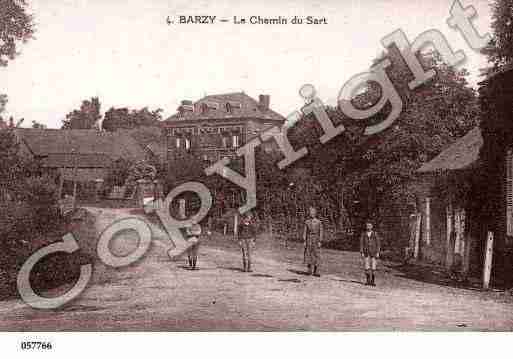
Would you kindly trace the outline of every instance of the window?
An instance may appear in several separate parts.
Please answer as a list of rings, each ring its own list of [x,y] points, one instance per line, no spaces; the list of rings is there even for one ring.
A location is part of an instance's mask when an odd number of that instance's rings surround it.
[[[506,158],[506,216],[507,236],[513,236],[513,150],[511,149],[507,151]]]
[[[189,138],[185,138],[185,149],[188,150],[190,149],[190,144],[191,146],[190,140]]]
[[[222,140],[222,147],[225,148],[229,147],[228,143],[229,139],[226,135],[223,135]]]
[[[235,148],[239,147],[240,143],[239,142],[239,135],[233,135],[232,138],[232,147]]]
[[[181,138],[177,137],[176,140],[176,148],[180,148],[181,146]]]

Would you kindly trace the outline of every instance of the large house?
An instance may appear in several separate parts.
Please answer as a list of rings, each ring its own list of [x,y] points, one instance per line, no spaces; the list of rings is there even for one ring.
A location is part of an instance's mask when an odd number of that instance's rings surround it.
[[[174,158],[187,151],[193,151],[205,161],[214,162],[223,157],[233,158],[237,149],[266,129],[283,125],[285,118],[270,108],[270,95],[260,95],[258,101],[252,98],[243,92],[233,93],[206,96],[195,102],[183,100],[176,113],[167,119],[164,123],[167,139],[168,160]]]

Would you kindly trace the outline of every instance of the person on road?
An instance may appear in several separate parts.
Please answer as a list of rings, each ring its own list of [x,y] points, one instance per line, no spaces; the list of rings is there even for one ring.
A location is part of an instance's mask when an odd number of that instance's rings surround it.
[[[373,230],[373,224],[369,221],[367,221],[365,231],[361,234],[360,239],[360,251],[361,255],[364,260],[364,264],[366,279],[365,285],[375,286],[375,273],[377,265],[377,260],[379,259],[381,247],[381,243],[379,235]]]
[[[251,267],[251,248],[254,246],[256,238],[256,227],[254,221],[253,215],[251,212],[247,212],[242,218],[241,222],[238,226],[236,233],[238,237],[239,244],[241,247],[242,252],[243,270],[245,272],[252,272]]]
[[[197,242],[191,246],[187,251],[189,268],[192,270],[197,270],[197,262],[200,244],[200,236],[202,232],[201,226],[198,223],[194,222],[190,226],[186,228],[186,232],[187,240],[192,240]]]
[[[323,240],[323,226],[321,221],[317,217],[317,209],[310,206],[309,211],[310,218],[306,220],[303,233],[304,249],[304,261],[307,265],[308,273],[315,276],[320,277],[318,270],[320,263],[320,254],[321,244]]]

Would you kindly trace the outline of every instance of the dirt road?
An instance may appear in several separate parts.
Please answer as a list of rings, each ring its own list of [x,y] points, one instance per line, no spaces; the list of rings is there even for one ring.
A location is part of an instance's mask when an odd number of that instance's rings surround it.
[[[510,299],[490,293],[431,284],[405,277],[391,265],[382,265],[378,274],[378,287],[368,287],[361,284],[360,259],[356,253],[324,250],[323,276],[319,278],[302,275],[301,250],[268,243],[263,240],[258,244],[253,273],[240,272],[240,257],[235,244],[213,240],[201,247],[200,270],[192,271],[185,268],[184,261],[171,262],[166,255],[164,234],[154,228],[154,244],[146,256],[138,263],[122,269],[111,269],[97,263],[91,284],[80,297],[63,308],[52,310],[37,310],[28,307],[19,300],[0,302],[0,331],[129,331],[200,331],[348,330],[513,330],[513,305]],[[99,231],[115,218],[128,215],[123,211],[103,210],[94,230]],[[115,241],[122,251],[135,246],[133,238],[122,237]],[[85,238],[79,240],[84,245]]]

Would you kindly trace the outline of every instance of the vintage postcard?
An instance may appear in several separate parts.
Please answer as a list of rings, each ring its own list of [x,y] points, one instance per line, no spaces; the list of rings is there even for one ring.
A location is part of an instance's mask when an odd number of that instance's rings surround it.
[[[513,325],[513,4],[512,0],[326,0],[194,1],[149,0],[0,0],[0,332],[11,332],[425,332],[512,331]],[[29,336],[19,342],[19,351],[53,351],[53,340],[34,340]]]

